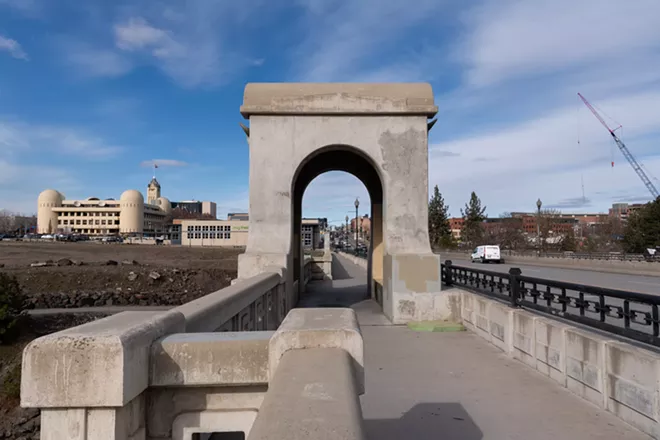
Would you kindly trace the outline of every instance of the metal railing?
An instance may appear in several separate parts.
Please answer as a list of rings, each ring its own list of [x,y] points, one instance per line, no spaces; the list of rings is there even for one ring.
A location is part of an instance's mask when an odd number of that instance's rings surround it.
[[[507,301],[511,307],[529,309],[557,316],[587,326],[660,347],[660,296],[532,277],[523,275],[519,268],[512,268],[506,273],[455,266],[448,260],[442,266],[442,281],[447,285],[453,285],[470,289],[485,295]]]
[[[538,256],[545,258],[561,258],[583,260],[594,260],[617,261],[626,261],[639,262],[643,261],[650,262],[660,262],[660,256],[656,255],[632,254],[613,252],[596,252],[592,253],[576,252],[543,252]],[[536,251],[530,251],[526,252],[522,251],[502,251],[502,254],[506,256],[537,256]]]

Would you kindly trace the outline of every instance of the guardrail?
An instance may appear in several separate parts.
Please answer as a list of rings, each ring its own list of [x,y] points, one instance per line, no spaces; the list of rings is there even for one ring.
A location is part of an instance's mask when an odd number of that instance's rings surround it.
[[[442,266],[442,281],[449,286],[453,285],[470,289],[508,302],[511,307],[530,309],[550,314],[594,328],[660,347],[660,296],[532,277],[523,275],[519,268],[511,268],[508,274],[504,273],[458,266],[454,266],[448,259]]]
[[[543,252],[539,253],[533,250],[525,251],[501,250],[501,255],[505,257],[534,257],[558,259],[593,260],[609,261],[654,262],[660,262],[660,255],[633,254],[613,252],[588,253],[580,252]],[[463,253],[468,258],[471,250],[440,249],[435,252],[446,253]]]

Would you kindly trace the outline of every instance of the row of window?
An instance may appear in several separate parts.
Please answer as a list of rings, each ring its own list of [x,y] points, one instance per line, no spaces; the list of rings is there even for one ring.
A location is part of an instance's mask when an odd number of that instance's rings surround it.
[[[221,231],[230,232],[231,230],[231,226],[229,225],[211,226],[205,225],[207,226],[195,226],[189,225],[187,229],[188,232],[210,232],[216,232],[216,227],[218,232],[223,232]]]
[[[209,239],[213,240],[218,239],[231,239],[231,232],[226,232],[222,233],[222,232],[217,233],[211,232],[203,232],[205,233],[197,232],[187,232],[187,239]]]
[[[115,225],[119,225],[121,221],[117,220],[104,220],[106,219],[98,220],[79,220],[81,219],[75,220],[71,219],[70,222],[66,219],[58,219],[58,224],[67,226],[69,225],[73,226],[74,225]]]
[[[109,212],[63,212],[58,214],[59,216],[70,217],[106,217],[112,217],[119,216],[119,213]]]

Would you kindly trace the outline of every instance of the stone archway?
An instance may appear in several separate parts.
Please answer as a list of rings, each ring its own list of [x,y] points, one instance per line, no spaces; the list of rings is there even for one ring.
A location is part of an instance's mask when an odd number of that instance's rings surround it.
[[[250,127],[244,127],[250,148],[250,219],[247,249],[239,258],[239,279],[253,276],[272,266],[283,268],[290,300],[294,299],[294,224],[297,214],[298,198],[314,174],[327,167],[351,171],[373,191],[375,175],[381,182],[381,207],[373,216],[381,214],[382,230],[382,305],[385,315],[394,323],[450,317],[451,311],[441,291],[440,258],[431,252],[428,235],[428,119],[437,113],[431,86],[425,83],[405,84],[334,84],[255,83],[246,85],[241,113],[250,121]]]
[[[375,165],[370,158],[354,147],[343,145],[333,145],[318,149],[303,160],[294,174],[292,185],[293,208],[292,237],[291,248],[294,256],[293,273],[294,282],[299,279],[301,253],[299,244],[301,239],[300,235],[302,214],[302,199],[308,185],[318,176],[328,171],[343,171],[353,175],[365,185],[371,202],[370,211],[371,222],[373,227],[371,246],[369,253],[368,278],[367,285],[373,297],[375,289],[372,283],[373,279],[382,286],[382,275],[383,269],[382,216],[383,188],[381,178]]]

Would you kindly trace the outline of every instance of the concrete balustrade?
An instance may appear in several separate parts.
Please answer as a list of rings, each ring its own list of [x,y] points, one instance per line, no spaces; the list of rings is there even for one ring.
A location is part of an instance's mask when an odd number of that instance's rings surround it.
[[[126,312],[37,339],[24,349],[20,405],[42,409],[42,439],[191,439],[194,433],[243,432],[247,435],[258,421],[263,402],[272,402],[263,408],[266,422],[273,415],[274,404],[285,396],[296,401],[290,420],[316,413],[318,418],[299,425],[283,423],[276,428],[283,438],[302,438],[302,425],[329,438],[341,431],[344,438],[363,439],[358,397],[364,390],[363,343],[355,312],[349,309],[297,309],[289,312],[276,332],[259,330],[278,327],[280,314],[288,312],[289,304],[280,274],[274,269],[167,312]],[[257,433],[255,438],[270,438]],[[226,331],[239,329],[256,331]]]
[[[461,317],[465,326],[500,349],[505,353],[547,376],[577,395],[601,407],[655,438],[660,438],[660,354],[634,345],[607,335],[588,330],[535,313],[513,308],[501,302],[467,291],[461,291]]]

